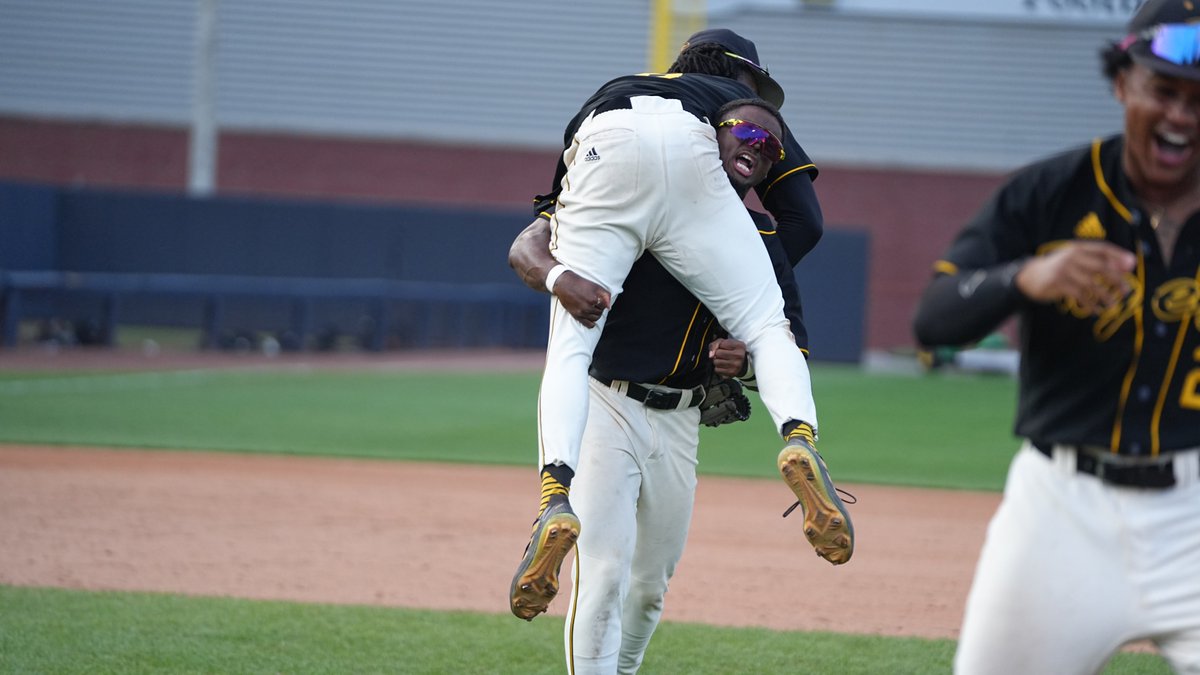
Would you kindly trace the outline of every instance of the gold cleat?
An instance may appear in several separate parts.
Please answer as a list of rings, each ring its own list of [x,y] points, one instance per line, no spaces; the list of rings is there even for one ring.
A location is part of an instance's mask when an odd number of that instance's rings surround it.
[[[795,439],[783,448],[778,457],[778,466],[785,481],[796,497],[804,515],[804,533],[818,555],[835,565],[843,564],[851,558],[854,545],[854,536],[852,523],[844,503],[838,495],[819,452],[804,439]],[[784,515],[791,513],[791,508]]]
[[[534,523],[534,530],[524,556],[513,578],[510,588],[510,608],[515,616],[530,621],[538,615],[547,611],[548,605],[557,594],[559,587],[558,575],[563,561],[574,546],[580,532],[580,522],[572,510],[568,501],[564,499],[548,507]]]

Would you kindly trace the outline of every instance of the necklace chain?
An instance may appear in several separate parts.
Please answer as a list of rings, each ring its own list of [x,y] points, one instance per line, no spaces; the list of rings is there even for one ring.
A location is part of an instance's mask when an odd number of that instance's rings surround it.
[[[1164,217],[1166,211],[1165,207],[1158,207],[1153,210],[1150,217],[1150,224],[1153,230],[1157,230]]]

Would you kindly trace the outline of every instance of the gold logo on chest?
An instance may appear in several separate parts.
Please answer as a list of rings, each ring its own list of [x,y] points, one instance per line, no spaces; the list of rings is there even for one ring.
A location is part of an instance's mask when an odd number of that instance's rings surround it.
[[[1074,232],[1075,237],[1081,239],[1102,239],[1106,238],[1106,231],[1095,212],[1090,212],[1077,223]]]

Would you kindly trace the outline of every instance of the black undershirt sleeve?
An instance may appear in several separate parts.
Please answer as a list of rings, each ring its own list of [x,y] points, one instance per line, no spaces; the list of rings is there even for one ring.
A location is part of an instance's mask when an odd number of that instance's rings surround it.
[[[823,233],[823,216],[809,171],[798,171],[794,174],[784,177],[768,189],[764,188],[765,181],[756,188],[762,204],[775,219],[778,235],[790,262],[794,266],[817,245]]]
[[[1015,286],[1014,279],[1025,260],[1017,260],[990,267],[942,275],[932,281],[921,296],[913,323],[917,343],[927,347],[942,346],[961,346],[980,340],[994,330],[1018,308],[1022,296]]]

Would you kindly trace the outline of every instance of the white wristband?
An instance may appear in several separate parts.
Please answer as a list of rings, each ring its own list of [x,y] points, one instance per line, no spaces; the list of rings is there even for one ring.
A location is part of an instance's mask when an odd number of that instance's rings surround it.
[[[553,287],[560,276],[569,269],[563,264],[556,264],[547,274],[545,280],[545,286],[548,292],[553,293]]]

